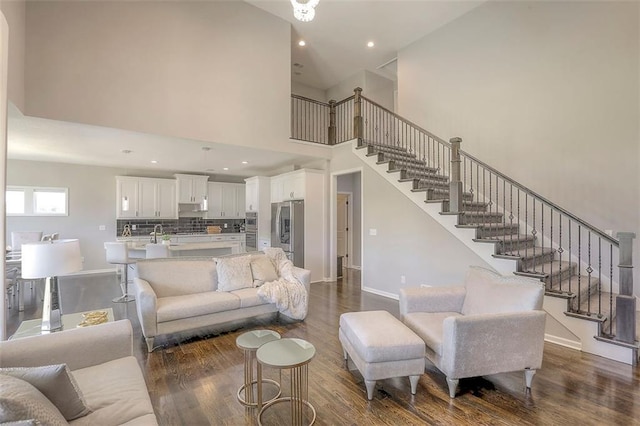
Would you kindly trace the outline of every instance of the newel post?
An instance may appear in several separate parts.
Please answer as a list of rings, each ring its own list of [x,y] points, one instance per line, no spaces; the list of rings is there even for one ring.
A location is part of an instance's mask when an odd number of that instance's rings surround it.
[[[362,97],[361,99],[362,88],[357,87],[354,90],[355,95],[354,96],[354,133],[353,137],[358,139],[358,146],[361,146],[363,143],[363,126],[362,103]]]
[[[328,145],[335,145],[336,143],[336,100],[329,100],[329,116],[328,139]]]
[[[618,232],[617,237],[619,240],[619,293],[616,297],[616,339],[626,343],[634,344],[636,337],[636,299],[633,295],[633,274],[632,243],[636,233],[626,232]]]
[[[450,139],[451,149],[451,169],[449,191],[449,211],[455,213],[462,212],[462,191],[461,170],[460,145],[463,139],[457,137]]]

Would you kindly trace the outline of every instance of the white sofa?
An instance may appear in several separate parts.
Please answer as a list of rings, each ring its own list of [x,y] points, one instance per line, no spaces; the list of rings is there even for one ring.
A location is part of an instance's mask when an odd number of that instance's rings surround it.
[[[142,372],[133,353],[132,327],[128,319],[89,327],[73,329],[56,333],[0,342],[0,367],[36,367],[55,364],[66,364],[75,380],[87,407],[93,412],[68,422],[73,425],[99,425],[103,426],[118,425],[158,425]],[[40,424],[59,424],[47,419],[41,419]],[[0,377],[0,384],[6,384],[7,377]],[[0,399],[11,396],[6,393],[0,392]],[[34,413],[43,412],[37,407],[32,407]],[[7,401],[3,401],[7,407],[11,404]]]
[[[401,289],[399,299],[401,320],[426,342],[426,358],[445,374],[451,399],[455,397],[459,379],[521,370],[525,372],[526,387],[530,389],[533,376],[542,363],[546,313],[542,309],[544,290],[543,283],[534,279],[514,276],[504,277],[481,267],[471,267],[462,286]]]
[[[266,302],[258,296],[258,288],[253,285],[254,280],[265,277],[256,277],[251,275],[257,260],[269,260],[262,252],[256,252],[251,254],[233,255],[215,259],[204,257],[179,257],[160,259],[146,259],[137,261],[137,276],[134,280],[137,310],[143,334],[150,353],[154,348],[154,339],[159,336],[217,325],[279,311],[274,303]],[[250,276],[246,276],[246,263],[241,267],[226,267],[224,277],[225,285],[235,289],[228,291],[219,286],[220,268],[216,262],[233,260],[240,260],[250,258],[251,263]],[[309,293],[310,270],[294,267],[292,272]],[[247,280],[251,283],[239,283]]]

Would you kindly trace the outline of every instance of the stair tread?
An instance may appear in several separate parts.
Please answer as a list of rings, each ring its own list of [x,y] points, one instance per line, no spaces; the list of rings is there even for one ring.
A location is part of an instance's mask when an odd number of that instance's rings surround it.
[[[535,240],[535,237],[527,234],[519,234],[515,233],[513,234],[508,234],[500,235],[496,236],[484,237],[478,240],[484,240],[512,242],[529,241]]]
[[[536,264],[534,269],[529,269],[524,271],[514,272],[517,274],[526,273],[530,274],[545,275],[554,274],[562,271],[566,271],[576,266],[576,264],[572,262],[553,260],[555,261]]]
[[[515,250],[507,251],[501,254],[504,256],[515,257],[524,258],[522,259],[529,258],[535,256],[539,256],[546,255],[551,253],[555,253],[555,249],[547,247],[541,248],[543,247],[531,247],[533,248]]]

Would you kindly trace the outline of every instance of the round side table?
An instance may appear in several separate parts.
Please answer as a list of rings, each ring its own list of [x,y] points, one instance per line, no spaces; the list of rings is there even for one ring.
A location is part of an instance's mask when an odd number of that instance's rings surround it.
[[[238,401],[242,404],[249,407],[258,407],[262,405],[262,382],[273,384],[277,389],[277,394],[266,403],[279,397],[281,393],[280,384],[276,381],[267,379],[259,381],[253,379],[253,367],[256,350],[266,343],[279,340],[281,336],[277,332],[270,330],[255,330],[241,334],[236,340],[236,346],[244,351],[244,384],[238,389],[237,396]],[[258,388],[258,400],[254,402],[254,397],[253,386],[255,383]]]
[[[258,414],[258,424],[262,426],[262,417],[266,410],[278,403],[290,401],[291,425],[302,425],[305,418],[304,411],[305,406],[311,410],[311,419],[308,425],[313,425],[316,419],[316,413],[315,409],[308,399],[308,364],[315,355],[315,347],[310,343],[302,339],[292,338],[286,338],[266,343],[256,350],[258,382],[258,392],[261,393],[262,367],[266,366],[278,369],[291,369],[291,396],[275,398],[263,406]]]

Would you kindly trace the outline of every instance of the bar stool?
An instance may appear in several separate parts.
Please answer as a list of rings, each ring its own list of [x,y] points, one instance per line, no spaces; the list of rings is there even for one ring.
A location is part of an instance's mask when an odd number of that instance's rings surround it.
[[[128,253],[127,244],[123,242],[105,242],[104,245],[106,252],[106,261],[111,264],[123,265],[124,269],[124,287],[121,282],[121,288],[123,292],[123,295],[112,300],[115,303],[123,303],[130,302],[135,300],[134,296],[128,294],[128,271],[129,265],[134,264],[135,260],[129,258]]]

